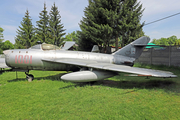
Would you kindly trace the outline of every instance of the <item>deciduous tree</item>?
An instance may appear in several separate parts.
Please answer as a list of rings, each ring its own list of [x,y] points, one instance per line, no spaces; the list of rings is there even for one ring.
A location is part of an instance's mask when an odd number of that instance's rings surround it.
[[[0,45],[4,39],[3,38],[3,33],[4,29],[0,27]]]
[[[14,45],[8,40],[4,41],[6,42],[3,42],[1,47],[3,51],[6,50],[10,49],[14,49]]]
[[[176,36],[172,36],[168,38],[152,39],[154,40],[151,42],[157,45],[164,45],[169,46],[172,45],[170,46],[176,45],[180,45],[180,38],[179,40]]]
[[[1,55],[3,50],[2,49],[2,41],[4,40],[3,37],[3,33],[4,29],[0,27],[0,53]]]

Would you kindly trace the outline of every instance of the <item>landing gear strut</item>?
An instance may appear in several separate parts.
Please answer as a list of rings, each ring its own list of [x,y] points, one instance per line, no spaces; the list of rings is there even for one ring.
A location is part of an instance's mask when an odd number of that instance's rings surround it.
[[[26,78],[29,82],[33,81],[34,77],[33,75],[28,73],[29,72],[25,72],[26,76]]]

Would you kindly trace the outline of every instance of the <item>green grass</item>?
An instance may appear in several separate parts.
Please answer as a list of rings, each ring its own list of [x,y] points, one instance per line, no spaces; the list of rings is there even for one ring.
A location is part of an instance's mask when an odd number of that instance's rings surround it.
[[[123,74],[101,81],[99,81],[92,85],[83,83],[78,84],[69,82],[64,82],[60,80],[60,76],[67,72],[51,71],[31,71],[29,72],[35,76],[35,80],[31,82],[26,81],[24,72],[18,72],[18,79],[16,79],[16,72],[6,72],[0,75],[0,119],[4,120],[9,119],[31,120],[42,119],[42,120],[47,119],[79,119],[90,119],[94,120],[97,119],[101,119],[134,120],[162,120],[167,120],[165,119],[173,120],[180,119],[180,77],[174,78],[165,79],[161,78],[151,78],[147,79],[144,77],[127,77]],[[135,66],[140,67],[144,67],[149,68],[166,70],[171,71],[177,75],[180,76],[180,68],[175,67],[155,66],[149,66],[136,64]]]

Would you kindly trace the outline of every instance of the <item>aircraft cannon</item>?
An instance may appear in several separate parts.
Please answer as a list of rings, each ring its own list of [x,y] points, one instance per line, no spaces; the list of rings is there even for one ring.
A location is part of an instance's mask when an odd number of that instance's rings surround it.
[[[70,73],[66,74],[61,77],[62,80],[73,82],[89,82],[93,81],[102,80],[106,78],[107,78],[117,75],[116,72],[105,71],[101,71],[96,70],[92,71],[82,71]]]

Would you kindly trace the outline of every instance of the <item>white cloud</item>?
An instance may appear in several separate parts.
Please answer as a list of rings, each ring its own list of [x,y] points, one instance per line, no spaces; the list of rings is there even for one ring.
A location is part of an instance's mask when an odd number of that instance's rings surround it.
[[[146,21],[159,19],[163,17],[170,16],[168,15],[174,14],[180,11],[180,9],[179,4],[180,6],[180,1],[178,0],[162,0],[164,1],[156,0],[138,0],[143,4],[143,8],[145,8],[145,12],[144,10],[142,19]]]
[[[64,24],[64,29],[66,29],[68,31],[73,29],[75,30],[79,29],[79,25],[78,24],[80,21],[84,13],[83,11],[85,7],[88,3],[88,1],[82,0],[74,0],[76,1],[68,0],[55,0],[53,1],[49,0],[43,1],[45,0],[25,0],[27,1],[22,0],[18,0],[18,4],[14,5],[15,10],[24,17],[25,11],[28,9],[33,22],[33,25],[36,26],[36,21],[39,20],[39,13],[43,10],[44,4],[45,1],[48,13],[50,12],[51,8],[55,1],[56,7],[57,5],[59,12],[60,10],[61,19],[61,23]],[[84,5],[84,7],[81,6]]]
[[[150,31],[149,34],[150,34],[152,39],[158,39],[164,37],[162,38],[166,38],[170,37],[174,35],[178,37],[179,38],[180,38],[180,34],[179,31],[180,29],[176,29],[177,30],[170,31],[166,29],[167,30],[158,30]]]
[[[2,27],[5,31],[3,32],[15,33],[16,29],[17,31],[17,26],[6,25],[2,25]]]
[[[156,14],[169,12],[173,11],[177,11],[180,10],[179,5],[180,5],[180,1],[178,0],[170,0],[172,1],[168,0],[162,0],[164,1],[156,0],[141,0],[139,1],[143,4],[143,8],[145,8],[145,11],[144,11],[146,15],[151,15]]]
[[[4,41],[9,40],[10,40],[10,42],[14,44],[15,43],[15,39],[14,39],[16,34],[17,28],[17,26],[6,25],[2,25],[2,27],[4,30],[3,35],[4,37]]]
[[[15,42],[15,36],[13,35],[6,34],[8,35],[4,34],[4,41],[3,42],[7,40],[8,40],[12,43],[14,44]]]
[[[179,8],[180,2],[179,0],[170,0],[172,1],[166,0],[161,1],[159,0],[138,0],[143,4],[143,8],[145,8],[145,10],[143,13],[142,22],[145,21],[145,23],[148,23],[171,15],[176,13],[180,12],[180,6]],[[151,24],[148,25],[143,28],[146,35],[150,36],[151,39],[158,39],[162,37],[169,37],[173,35],[176,35],[179,39],[180,37],[180,32],[179,34],[180,28],[179,22],[178,20],[180,19],[180,15],[177,15],[177,16],[169,18],[165,20],[164,20]]]
[[[44,4],[45,1],[46,5],[48,13],[49,13],[54,1],[60,12],[61,18],[61,23],[64,24],[64,29],[66,29],[65,33],[71,32],[77,30],[79,30],[79,26],[78,24],[84,15],[84,10],[87,5],[88,7],[88,0],[53,0],[55,1],[49,0],[17,0],[15,1],[7,2],[8,7],[7,7],[0,5],[0,6],[4,11],[0,11],[2,18],[1,20],[0,18],[1,26],[5,29],[4,34],[5,39],[14,39],[18,26],[20,26],[20,23],[25,14],[25,13],[28,8],[34,26],[36,26],[36,21],[39,20],[39,13],[43,10]],[[176,13],[180,11],[180,1],[178,0],[170,0],[172,1],[166,0],[161,1],[159,0],[139,0],[145,9],[143,13],[142,22],[144,21],[147,23]],[[144,28],[145,33],[151,37],[153,40],[153,38],[168,37],[174,35],[180,37],[179,33],[180,29],[179,22],[174,20],[179,19],[180,19],[180,15],[175,17],[152,24],[145,27]]]

